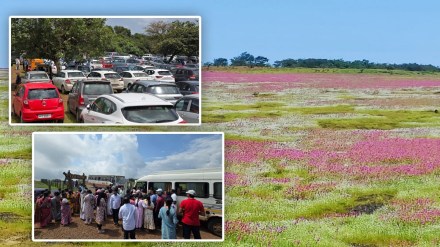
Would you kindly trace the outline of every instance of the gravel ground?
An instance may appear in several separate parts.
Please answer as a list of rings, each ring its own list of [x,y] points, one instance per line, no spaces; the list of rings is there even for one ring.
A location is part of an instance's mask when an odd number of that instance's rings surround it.
[[[40,228],[38,224],[35,225],[34,235],[36,239],[57,239],[61,240],[66,239],[123,239],[123,232],[121,228],[114,225],[112,219],[113,218],[108,218],[103,226],[105,233],[101,234],[98,233],[96,223],[87,226],[77,215],[72,218],[72,223],[68,226],[61,226],[60,223],[52,223],[44,228]],[[146,230],[136,230],[136,239],[161,239],[161,234],[160,229],[150,233]],[[201,230],[201,235],[202,239],[222,239],[208,232],[206,228],[202,225]],[[179,225],[177,233],[177,239],[182,239],[182,229]]]

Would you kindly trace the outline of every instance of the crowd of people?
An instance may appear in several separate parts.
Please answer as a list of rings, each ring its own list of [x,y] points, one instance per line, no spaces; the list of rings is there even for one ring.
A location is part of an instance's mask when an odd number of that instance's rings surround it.
[[[177,239],[176,231],[179,221],[177,217],[178,214],[182,215],[183,239],[190,239],[191,231],[195,239],[201,239],[199,215],[205,216],[203,204],[194,198],[196,193],[194,190],[187,190],[187,199],[181,201],[178,209],[177,206],[177,197],[175,190],[165,191],[161,189],[144,191],[133,189],[128,190],[122,196],[121,189],[114,186],[111,187],[96,189],[94,193],[89,189],[81,187],[75,192],[66,189],[52,194],[47,190],[40,194],[36,200],[35,205],[35,222],[39,227],[44,228],[52,222],[59,223],[63,226],[69,226],[72,221],[72,216],[76,214],[87,225],[96,223],[97,230],[100,234],[105,233],[104,226],[107,218],[112,218],[113,224],[121,228],[125,239],[136,239],[136,231],[142,230],[150,232],[160,230],[162,239]]]

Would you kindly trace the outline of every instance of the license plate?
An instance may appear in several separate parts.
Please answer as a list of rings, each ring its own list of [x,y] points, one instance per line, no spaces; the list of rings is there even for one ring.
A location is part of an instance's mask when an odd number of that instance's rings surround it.
[[[51,118],[51,114],[41,114],[39,115],[38,116],[39,119]]]

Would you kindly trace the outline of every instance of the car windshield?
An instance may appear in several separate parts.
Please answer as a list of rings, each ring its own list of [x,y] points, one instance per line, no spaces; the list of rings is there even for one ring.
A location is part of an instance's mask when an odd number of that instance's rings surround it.
[[[172,75],[170,71],[158,71],[156,72],[160,75]]]
[[[156,85],[158,86],[154,86],[148,87],[147,93],[157,94],[180,94],[180,92],[176,86],[169,85]]]
[[[146,77],[149,76],[145,73],[133,73],[134,77]]]
[[[28,93],[28,98],[29,100],[36,99],[46,99],[55,98],[59,98],[59,97],[55,88],[44,89],[38,88],[40,89],[30,89]]]
[[[105,78],[110,79],[117,79],[121,78],[119,74],[115,73],[108,73],[104,74]]]
[[[68,72],[68,76],[69,78],[76,77],[85,77],[83,73],[81,72]]]
[[[30,77],[28,78],[33,79],[49,79],[47,75],[48,74],[42,73],[38,73],[36,74],[30,74]]]
[[[177,114],[173,109],[172,106],[136,106],[134,107],[126,107],[122,109],[122,113],[125,119],[132,122],[141,123],[159,123],[176,121],[179,118]]]
[[[84,87],[84,94],[87,95],[97,95],[108,94],[112,94],[113,92],[111,86],[108,84],[99,83],[97,84],[85,84]]]

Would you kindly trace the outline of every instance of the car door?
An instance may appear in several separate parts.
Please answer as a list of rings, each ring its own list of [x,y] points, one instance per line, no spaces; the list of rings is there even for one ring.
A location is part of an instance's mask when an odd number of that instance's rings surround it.
[[[69,92],[68,99],[68,103],[69,111],[74,114],[78,104],[77,99],[78,101],[78,94],[79,88],[81,83],[80,82],[76,82],[72,88],[73,89]]]
[[[23,98],[25,90],[25,88],[24,86],[20,86],[17,90],[13,98],[13,104],[12,102],[13,108],[13,110],[16,115],[19,115],[21,111],[23,103]]]
[[[102,97],[101,97],[94,101],[87,113],[83,115],[84,119],[85,122],[92,123],[122,123],[122,120],[118,121],[112,114],[117,110],[116,104],[114,103],[110,100],[106,98]]]

